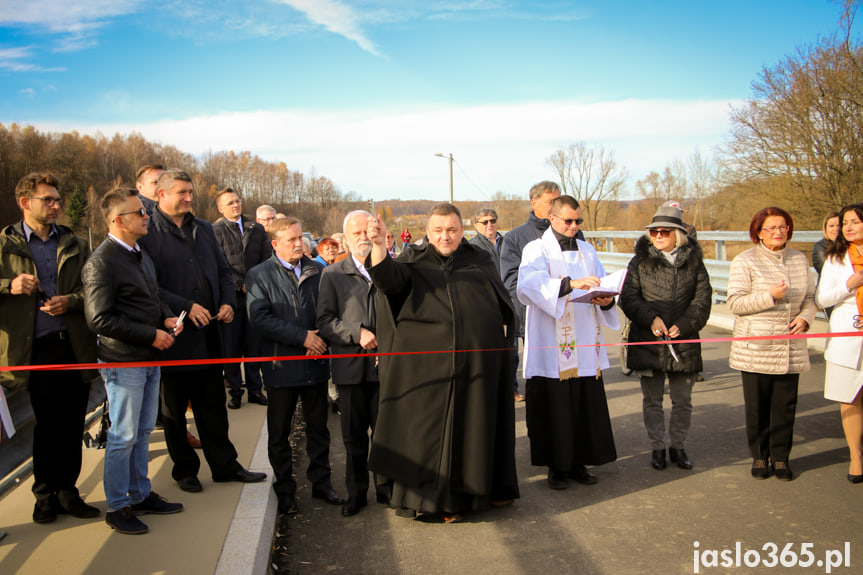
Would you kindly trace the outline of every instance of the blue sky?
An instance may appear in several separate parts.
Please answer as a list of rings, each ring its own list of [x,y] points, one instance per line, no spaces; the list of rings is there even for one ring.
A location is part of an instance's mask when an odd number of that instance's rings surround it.
[[[705,155],[728,136],[728,109],[751,95],[751,83],[762,68],[835,31],[840,7],[827,0],[684,2],[454,0],[417,2],[389,0],[0,0],[0,123],[34,124],[38,129],[106,134],[134,132],[197,155],[209,150],[248,150],[270,160],[284,160],[291,169],[330,177],[340,189],[377,199],[448,198],[448,164],[434,153],[453,154],[455,199],[488,200],[497,190],[525,196],[533,182],[554,177],[545,159],[557,149],[582,140],[611,149],[630,174],[629,191],[637,179],[699,149]]]

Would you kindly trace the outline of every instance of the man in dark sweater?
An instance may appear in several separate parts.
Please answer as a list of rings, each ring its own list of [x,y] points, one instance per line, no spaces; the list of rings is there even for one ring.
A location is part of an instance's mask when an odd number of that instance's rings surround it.
[[[524,320],[525,306],[520,303],[517,296],[518,270],[521,263],[523,247],[532,241],[541,237],[550,224],[548,219],[551,209],[552,202],[562,194],[557,183],[549,181],[543,181],[534,185],[529,192],[531,210],[526,223],[508,232],[504,237],[500,262],[501,278],[511,297],[517,316],[517,331],[515,360],[517,374],[518,357],[517,351],[518,343],[518,338],[524,338]],[[518,381],[516,376],[513,387],[515,401],[524,401],[525,397],[518,390]]]
[[[148,251],[155,264],[161,300],[175,313],[185,311],[190,324],[163,355],[164,360],[209,359],[223,357],[223,344],[218,322],[232,322],[236,304],[235,291],[230,269],[217,242],[211,224],[190,214],[193,188],[190,176],[181,170],[169,169],[160,176],[158,182],[159,204],[148,223],[148,234],[139,240],[139,244]],[[266,474],[246,471],[237,460],[237,453],[228,436],[228,420],[220,366],[211,365],[167,366],[162,371],[162,411],[166,443],[174,464],[172,475],[182,490],[199,493],[203,488],[197,476],[201,461],[187,441],[186,408],[191,403],[206,458],[214,481],[258,482],[266,479]]]

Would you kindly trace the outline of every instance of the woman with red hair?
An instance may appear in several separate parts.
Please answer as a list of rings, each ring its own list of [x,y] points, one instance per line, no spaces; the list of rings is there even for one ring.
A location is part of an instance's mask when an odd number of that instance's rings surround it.
[[[314,259],[326,266],[335,262],[339,252],[339,244],[334,238],[324,238],[317,243],[318,256]]]
[[[735,315],[734,338],[753,336],[778,336],[777,339],[761,339],[731,342],[730,366],[741,371],[744,397],[747,438],[753,461],[751,473],[755,479],[765,479],[775,472],[777,479],[789,481],[794,477],[788,461],[792,443],[800,373],[810,368],[807,342],[803,339],[791,339],[784,336],[808,331],[816,312],[814,283],[810,279],[808,258],[802,252],[786,247],[793,234],[792,217],[782,208],[771,207],[760,210],[753,218],[750,225],[750,237],[756,245],[735,257],[731,264],[727,300],[730,311]]]

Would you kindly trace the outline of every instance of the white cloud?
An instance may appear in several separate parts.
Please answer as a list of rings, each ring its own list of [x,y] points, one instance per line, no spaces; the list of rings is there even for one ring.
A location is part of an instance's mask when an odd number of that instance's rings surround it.
[[[12,72],[19,72],[46,71],[50,72],[63,71],[63,68],[45,68],[26,61],[33,57],[30,47],[18,47],[10,48],[0,49],[0,70],[4,70]]]
[[[729,101],[626,100],[600,103],[546,102],[507,105],[389,111],[369,109],[349,112],[297,110],[228,113],[143,124],[76,126],[38,126],[43,129],[127,134],[135,130],[148,138],[197,155],[209,150],[248,150],[266,159],[284,161],[291,169],[307,173],[314,168],[342,189],[377,199],[408,198],[447,199],[449,179],[447,162],[434,153],[453,154],[455,199],[489,199],[497,190],[526,196],[532,183],[556,176],[544,162],[554,150],[583,139],[592,145],[600,144],[615,152],[618,160],[629,169],[633,182],[652,170],[660,170],[676,157],[687,158],[698,146],[703,153],[724,140],[728,130]]]
[[[376,56],[382,56],[376,46],[366,35],[360,27],[361,19],[358,13],[350,6],[338,0],[279,0],[283,3],[306,15],[312,21],[322,26],[332,33],[342,36],[354,42],[362,49]]]
[[[55,32],[78,34],[97,27],[105,21],[114,17],[134,12],[143,0],[29,0],[23,1],[13,0],[0,3],[0,25],[16,25],[37,26]]]
[[[29,98],[33,98],[36,92],[33,88],[28,88],[20,90],[20,93],[28,97]]]

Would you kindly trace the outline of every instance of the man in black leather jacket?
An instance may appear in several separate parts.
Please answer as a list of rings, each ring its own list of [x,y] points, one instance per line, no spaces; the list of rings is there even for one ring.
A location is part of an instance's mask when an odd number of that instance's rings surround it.
[[[327,353],[327,343],[319,336],[316,327],[316,304],[323,265],[302,255],[302,228],[299,220],[290,217],[275,220],[268,229],[275,255],[247,272],[247,307],[252,328],[258,331],[262,344],[262,352],[266,357],[320,355]],[[332,489],[329,457],[330,435],[327,426],[327,382],[330,376],[327,359],[268,360],[261,365],[268,396],[267,422],[268,428],[268,454],[275,476],[273,487],[278,499],[278,511],[284,514],[297,514],[296,485],[293,473],[290,437],[293,429],[291,423],[298,399],[302,400],[302,410],[306,426],[306,448],[309,462],[306,476],[312,486],[311,496],[333,505],[341,505],[346,502]]]
[[[147,233],[148,215],[137,190],[119,188],[107,193],[100,206],[108,226],[109,236],[94,252],[82,271],[86,317],[89,327],[99,335],[98,357],[102,363],[154,360],[158,351],[170,347],[182,327],[170,309],[160,301],[154,265],[148,254],[140,249],[136,241]],[[111,423],[105,455],[104,485],[108,509],[105,522],[120,533],[137,534],[146,532],[149,528],[135,516],[146,513],[170,514],[182,511],[182,504],[168,502],[151,490],[148,475],[149,436],[154,427],[158,408],[160,367],[105,368],[101,370],[106,387]]]

